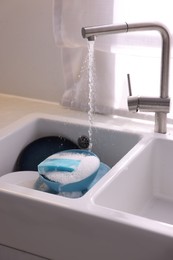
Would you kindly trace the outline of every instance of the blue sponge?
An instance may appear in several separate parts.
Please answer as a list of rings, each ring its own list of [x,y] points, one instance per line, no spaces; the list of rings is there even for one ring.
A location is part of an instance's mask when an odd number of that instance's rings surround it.
[[[60,172],[58,171],[67,172],[72,172],[76,170],[79,165],[81,161],[80,160],[65,158],[61,158],[56,156],[58,158],[55,158],[55,155],[51,157],[50,157],[41,163],[39,164],[38,168],[40,173],[45,174],[43,173],[54,172]],[[61,155],[62,157],[62,154]]]
[[[86,150],[74,149],[72,150],[67,150],[53,155],[48,158],[38,165],[38,171],[41,177],[43,178],[47,185],[57,192],[63,192],[82,191],[86,189],[93,180],[100,166],[100,161],[98,157],[93,153]]]

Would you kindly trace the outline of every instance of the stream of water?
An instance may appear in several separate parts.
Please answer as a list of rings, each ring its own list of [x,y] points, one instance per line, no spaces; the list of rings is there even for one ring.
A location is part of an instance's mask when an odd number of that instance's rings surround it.
[[[91,150],[92,150],[93,142],[93,124],[94,108],[94,104],[95,80],[95,72],[94,59],[94,55],[95,41],[88,41],[88,86],[89,90],[88,105],[89,109],[88,110],[88,115],[89,127],[88,131],[89,141],[89,145],[88,149]]]

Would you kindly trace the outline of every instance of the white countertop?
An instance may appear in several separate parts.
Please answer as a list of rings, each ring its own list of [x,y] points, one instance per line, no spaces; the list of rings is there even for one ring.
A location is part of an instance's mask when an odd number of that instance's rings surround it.
[[[87,120],[88,116],[86,112],[82,112],[73,110],[72,109],[66,108],[57,103],[43,101],[15,96],[0,94],[0,129],[6,128],[13,123],[22,118],[31,114],[36,113],[55,115],[59,116],[60,115],[70,117],[83,119]],[[141,133],[154,133],[154,117],[152,121],[151,116],[149,121],[147,117],[148,116],[144,116],[140,113],[137,114],[135,113],[130,114],[129,112],[125,112],[123,117],[121,112],[117,115],[112,116],[106,115],[94,115],[94,122],[99,122],[111,127],[115,126],[128,131],[128,130]],[[168,124],[168,134],[173,134],[173,125],[170,119],[168,122],[172,124]]]
[[[26,98],[19,97],[2,94],[0,94],[0,129],[7,127],[18,120],[24,117],[34,113],[40,113],[54,115],[60,115],[70,117],[83,119],[87,119],[88,117],[87,113],[78,111],[75,111],[71,109],[66,108],[57,103],[48,102]],[[128,130],[136,132],[148,132],[152,133],[154,128],[154,122],[149,120],[140,119],[139,114],[135,114],[139,118],[135,118],[134,114],[128,114],[128,118],[126,113],[126,118],[118,115],[113,116],[101,115],[95,115],[93,121],[98,122],[112,126],[116,125],[117,126],[124,130]],[[170,124],[168,127],[168,133],[172,132],[173,127]]]

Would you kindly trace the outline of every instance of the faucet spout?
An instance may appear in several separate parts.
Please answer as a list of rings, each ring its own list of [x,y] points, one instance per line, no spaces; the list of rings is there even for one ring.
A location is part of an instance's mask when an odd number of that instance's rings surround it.
[[[110,34],[115,34],[131,32],[140,31],[156,31],[160,33],[162,42],[161,53],[161,61],[160,92],[160,96],[158,102],[159,103],[163,99],[168,99],[169,74],[170,52],[170,37],[167,29],[162,25],[158,23],[136,23],[130,24],[124,23],[126,24],[116,25],[107,25],[99,26],[83,27],[81,32],[83,37],[88,39],[93,40],[98,36]],[[167,112],[160,110],[156,109],[155,114],[155,132],[162,133],[166,133],[166,126]],[[160,105],[156,104],[157,108]],[[157,100],[154,101],[157,103]],[[169,101],[168,103],[167,101],[168,105],[169,106]],[[168,108],[167,110],[169,111],[169,107]]]

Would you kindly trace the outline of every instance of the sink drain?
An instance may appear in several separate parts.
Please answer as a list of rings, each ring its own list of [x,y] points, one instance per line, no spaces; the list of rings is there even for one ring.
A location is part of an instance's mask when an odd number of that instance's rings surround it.
[[[86,136],[82,136],[78,138],[78,143],[79,147],[83,149],[87,149],[89,146],[89,138]]]

